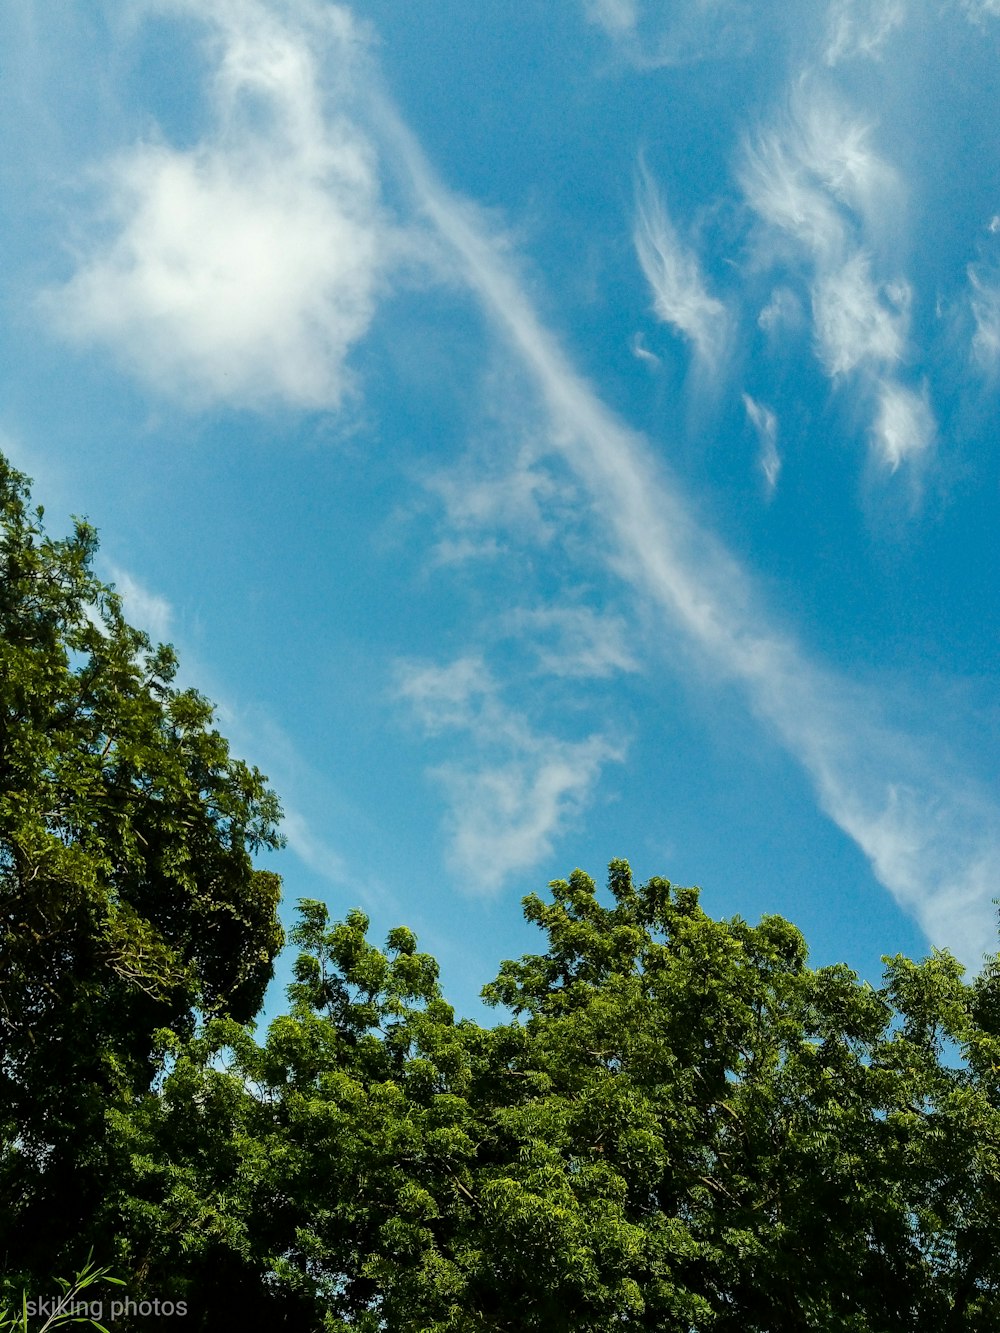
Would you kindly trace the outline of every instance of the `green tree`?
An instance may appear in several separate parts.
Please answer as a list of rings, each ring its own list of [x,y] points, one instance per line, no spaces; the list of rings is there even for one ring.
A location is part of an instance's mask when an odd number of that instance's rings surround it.
[[[657,879],[636,886],[626,863],[615,862],[606,901],[582,871],[525,900],[526,915],[546,933],[545,951],[505,964],[484,995],[514,1014],[491,1030],[456,1020],[439,995],[435,967],[406,930],[393,931],[383,951],[369,944],[361,912],[331,927],[321,904],[307,903],[294,939],[302,947],[289,1015],[274,1021],[263,1049],[230,1030],[203,1050],[198,1069],[173,1072],[206,1090],[220,1077],[238,1104],[240,1169],[221,1174],[192,1169],[185,1204],[237,1217],[245,1270],[295,1327],[406,1333],[626,1329],[771,1333],[808,1329],[877,1333],[993,1329],[1000,1318],[1000,1261],[989,1241],[1000,1216],[998,974],[995,964],[969,985],[949,955],[887,960],[886,985],[875,991],[843,966],[810,969],[800,932],[782,919],[714,921],[700,909],[697,892]],[[224,1075],[211,1063],[225,1038],[231,1069]],[[177,1097],[177,1125],[191,1095]]]
[[[234,758],[212,724],[212,707],[196,692],[175,687],[175,655],[126,623],[119,597],[93,575],[96,534],[82,521],[65,540],[44,535],[41,510],[30,511],[27,480],[0,458],[0,1192],[0,1249],[9,1272],[44,1274],[73,1261],[91,1241],[95,1219],[122,1182],[108,1115],[148,1093],[155,1068],[153,1033],[162,1028],[189,1035],[200,1016],[225,1015],[248,1021],[258,1010],[283,936],[277,919],[278,877],[253,867],[253,852],[278,845],[279,806],[260,773]]]

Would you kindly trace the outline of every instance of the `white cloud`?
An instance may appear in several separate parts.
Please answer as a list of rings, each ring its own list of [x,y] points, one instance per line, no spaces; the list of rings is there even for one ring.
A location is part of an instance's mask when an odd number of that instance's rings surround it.
[[[977,22],[988,17],[1000,17],[1000,0],[961,0],[962,7],[970,18]]]
[[[526,715],[504,703],[497,683],[480,656],[464,656],[447,665],[400,663],[397,669],[397,694],[409,704],[416,719],[430,737],[456,731],[466,733],[473,744],[474,758],[466,763],[447,762],[432,769],[430,774],[442,783],[449,799],[449,862],[466,885],[484,893],[497,890],[512,874],[535,865],[551,851],[555,839],[589,802],[605,763],[623,759],[623,750],[598,734],[573,742],[533,730]]]
[[[872,125],[849,115],[835,100],[813,84],[801,80],[795,87],[787,114],[777,125],[765,131],[746,147],[741,178],[749,203],[765,220],[789,234],[820,266],[841,264],[854,246],[858,220],[874,231],[887,219],[893,220],[900,208],[900,185],[894,169],[871,147]]]
[[[781,466],[781,459],[777,447],[777,419],[774,411],[745,393],[742,396],[747,416],[757,433],[760,445],[758,460],[769,495],[774,493]]]
[[[602,28],[614,45],[617,54],[639,69],[674,67],[702,61],[744,55],[753,48],[760,31],[753,9],[745,0],[682,0],[667,4],[646,4],[639,0],[583,0],[584,14],[589,21]]]
[[[909,304],[909,288],[901,286],[893,289],[891,298],[887,289],[880,290],[871,277],[869,258],[862,252],[855,252],[840,267],[818,274],[813,289],[813,308],[818,354],[828,374],[832,376],[844,375],[867,363],[889,367],[900,360],[905,346],[905,333]]]
[[[797,86],[785,122],[765,132],[746,148],[741,180],[748,201],[768,228],[791,241],[811,266],[810,289],[816,353],[828,376],[838,381],[852,376],[875,414],[869,437],[875,454],[894,471],[904,461],[926,452],[934,438],[934,417],[926,393],[919,398],[899,383],[896,374],[907,353],[912,294],[909,282],[897,275],[879,281],[873,271],[873,242],[883,241],[900,209],[901,187],[895,172],[872,148],[870,125],[849,115],[828,96],[804,81]],[[773,299],[758,321],[770,333],[789,323],[790,302],[784,296],[779,306]]]
[[[627,643],[627,625],[620,616],[602,615],[585,606],[554,606],[534,609],[518,608],[503,618],[503,624],[510,636],[519,638],[534,650],[541,671],[554,676],[574,678],[607,678],[619,672],[632,672],[638,670],[638,664]]]
[[[288,808],[287,803],[284,808],[281,828],[290,849],[306,867],[341,890],[349,886],[356,890],[358,881],[351,874],[343,856],[316,831],[299,811]],[[372,896],[366,893],[366,900]]]
[[[970,302],[975,328],[972,339],[972,354],[981,369],[988,373],[995,373],[1000,366],[1000,278],[970,265],[968,275],[972,291]]]
[[[812,174],[829,196],[858,217],[871,232],[878,232],[886,222],[891,227],[902,207],[902,187],[897,173],[872,145],[872,123],[853,116],[837,100],[804,81],[798,87],[792,110],[794,128],[791,141],[801,166]]]
[[[919,394],[897,383],[887,382],[881,386],[877,413],[872,429],[873,442],[878,456],[893,472],[907,459],[923,455],[934,443],[935,423],[927,398],[926,389]]]
[[[638,18],[636,0],[584,0],[585,13],[589,21],[601,27],[612,37],[619,37],[629,34],[634,30]]]
[[[599,737],[579,742],[560,742],[548,737],[542,752],[489,767],[471,770],[449,764],[434,771],[451,797],[451,845],[449,859],[456,874],[470,887],[482,892],[494,892],[515,873],[530,869],[551,853],[556,836],[586,808],[605,762],[622,756]]]
[[[977,967],[985,950],[995,950],[996,929],[992,905],[1000,872],[1000,844],[986,832],[996,820],[996,811],[974,795],[964,798],[932,785],[915,788],[905,783],[885,783],[879,799],[869,804],[855,792],[830,792],[830,812],[868,854],[879,881],[892,887],[899,902],[915,914],[931,942],[951,948],[968,966]],[[928,888],[928,875],[943,874],[943,881]]]
[[[773,334],[785,329],[795,329],[801,325],[803,318],[801,303],[795,293],[789,287],[778,287],[773,290],[769,302],[761,311],[758,317],[758,325],[765,333]]]
[[[454,563],[471,558],[491,558],[503,554],[506,546],[493,534],[503,531],[513,533],[543,546],[551,542],[554,532],[552,513],[568,500],[565,491],[538,457],[537,448],[526,444],[518,452],[511,466],[506,471],[492,466],[485,475],[467,468],[458,472],[441,473],[427,480],[427,487],[443,503],[449,535],[434,547],[434,561],[438,564]]]
[[[660,358],[649,350],[645,345],[643,336],[641,332],[636,332],[631,341],[631,349],[635,357],[640,360],[651,366],[656,367],[660,366],[661,362]]]
[[[707,369],[716,369],[724,356],[728,338],[729,316],[723,303],[708,293],[696,255],[681,242],[668,216],[661,197],[647,172],[642,169],[638,191],[634,239],[639,259],[654,296],[654,308],[660,319],[669,324],[693,343],[698,358]]]
[[[154,643],[167,642],[172,634],[173,611],[168,601],[160,595],[152,592],[120,566],[105,562],[109,578],[122,600],[125,619],[136,628],[146,632]]]
[[[550,446],[574,472],[602,527],[610,565],[646,603],[663,614],[664,650],[676,654],[678,641],[685,641],[703,668],[740,682],[754,711],[769,725],[810,776],[823,809],[866,854],[878,879],[922,924],[936,944],[949,944],[973,965],[996,938],[991,897],[1000,876],[1000,809],[992,798],[969,793],[966,784],[943,773],[939,744],[908,744],[878,721],[885,702],[815,667],[789,636],[772,627],[745,572],[691,517],[668,473],[643,439],[620,422],[573,369],[555,338],[541,323],[503,253],[471,210],[448,194],[435,179],[406,128],[387,115],[386,122],[417,198],[464,268],[467,280],[544,402],[549,423]]]
[[[76,271],[66,284],[45,294],[44,306],[62,334],[82,344],[101,344],[156,390],[194,405],[259,406],[273,401],[300,408],[336,407],[350,383],[346,355],[367,330],[394,243],[380,211],[375,157],[365,136],[343,116],[331,116],[324,104],[326,70],[350,71],[359,47],[350,19],[340,7],[298,7],[296,23],[285,23],[257,0],[230,0],[200,12],[214,39],[213,126],[194,148],[181,150],[154,139],[121,154],[100,173],[108,222],[84,246]]]
[[[880,58],[885,41],[904,20],[906,11],[902,0],[832,0],[827,17],[827,33],[823,61],[831,66],[851,57]]]
[[[785,232],[819,262],[834,261],[842,256],[846,243],[846,227],[836,205],[803,168],[777,133],[762,135],[757,143],[747,149],[742,182],[750,206],[770,225]]]
[[[480,656],[465,656],[446,666],[401,663],[398,670],[398,694],[408,702],[421,725],[431,736],[453,728],[475,729],[484,703],[495,701],[496,685]]]

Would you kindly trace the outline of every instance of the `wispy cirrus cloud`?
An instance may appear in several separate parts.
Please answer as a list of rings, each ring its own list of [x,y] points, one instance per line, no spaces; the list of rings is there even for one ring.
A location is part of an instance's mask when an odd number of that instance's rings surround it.
[[[810,290],[816,354],[831,380],[853,379],[867,396],[873,419],[870,438],[876,457],[893,472],[905,461],[917,462],[927,455],[935,438],[933,415],[925,390],[919,393],[903,384],[901,375],[907,355],[912,294],[909,282],[897,273],[880,280],[875,275],[874,251],[883,246],[887,224],[900,210],[901,187],[895,173],[871,145],[871,126],[847,114],[833,99],[805,80],[795,90],[786,118],[747,144],[740,178],[748,201],[772,235],[791,243],[811,267]]]
[[[961,6],[970,19],[976,22],[980,22],[985,19],[990,18],[1000,17],[1000,0],[960,0]]]
[[[446,665],[399,662],[397,669],[397,692],[428,736],[459,732],[472,742],[472,754],[466,762],[448,761],[430,769],[430,775],[443,785],[449,802],[448,827],[450,865],[466,886],[482,892],[496,892],[513,873],[530,868],[550,853],[556,837],[579,816],[592,797],[604,765],[624,758],[624,748],[595,733],[581,740],[567,740],[533,729],[526,714],[504,701],[502,689],[479,655],[465,655]]]
[[[774,289],[766,306],[761,309],[757,322],[759,327],[767,334],[776,335],[788,330],[797,330],[803,325],[804,317],[801,303],[797,295],[788,286],[779,286]]]
[[[660,194],[648,171],[641,166],[638,182],[634,240],[639,260],[653,293],[655,312],[660,319],[674,328],[692,344],[701,367],[708,372],[718,371],[724,359],[730,330],[730,317],[724,304],[709,293],[696,254],[679,237],[670,219]]]
[[[773,495],[781,467],[781,460],[777,445],[778,422],[774,411],[744,392],[742,399],[747,416],[756,431],[759,442],[758,464],[763,475],[768,495]]]
[[[537,394],[548,427],[549,447],[571,468],[602,527],[609,565],[644,603],[663,614],[664,645],[674,654],[679,637],[705,670],[740,683],[754,712],[803,766],[827,815],[866,853],[876,877],[921,924],[935,942],[949,945],[966,961],[975,965],[993,938],[992,896],[1000,871],[1000,806],[942,762],[940,743],[898,735],[884,723],[885,700],[813,664],[788,633],[774,626],[745,570],[692,518],[675,482],[641,437],[618,420],[574,369],[554,336],[541,322],[506,257],[475,210],[449,194],[434,177],[414,139],[388,108],[382,107],[383,123],[422,210],[454,251],[470,285]],[[814,205],[805,222],[822,233],[833,207],[828,194],[800,179],[802,166],[781,152],[791,187]],[[867,163],[846,157],[825,167],[843,191],[862,191],[872,174]]]
[[[906,14],[904,0],[832,0],[828,11],[825,49],[823,53],[824,63],[831,66],[852,58],[879,59],[890,35],[903,24]]]
[[[437,472],[425,480],[426,487],[440,502],[444,510],[446,535],[433,547],[434,563],[449,564],[472,558],[491,558],[502,555],[507,546],[499,534],[511,534],[545,547],[556,536],[559,513],[571,500],[564,487],[554,478],[532,443],[522,445],[511,460],[504,459],[485,468],[471,464],[463,468]]]
[[[993,375],[1000,369],[1000,272],[988,270],[982,266],[971,265],[967,271],[971,290],[969,300],[974,326],[971,347],[973,359],[986,374]]]
[[[639,664],[628,643],[629,635],[627,623],[620,615],[598,613],[586,605],[551,605],[532,608],[518,607],[502,617],[501,626],[508,635],[521,641],[534,655],[540,672],[560,678],[606,679],[618,673],[638,671]]]
[[[813,287],[813,311],[818,355],[830,377],[844,376],[866,365],[891,367],[900,363],[904,351],[910,290],[904,283],[881,287],[872,280],[870,257],[859,250],[829,271],[818,274]]]
[[[876,453],[893,471],[909,458],[926,453],[935,441],[936,425],[925,384],[919,393],[896,382],[886,381],[880,385],[877,409],[871,430]]]
[[[148,634],[153,643],[168,642],[171,636],[174,622],[174,610],[167,599],[149,589],[129,572],[113,562],[103,561],[108,576],[122,600],[124,614],[129,623]]]
[[[347,354],[368,329],[396,242],[380,204],[375,154],[369,137],[347,116],[327,114],[325,82],[331,67],[349,82],[362,46],[354,20],[341,6],[297,5],[292,23],[258,0],[227,0],[207,10],[177,0],[158,8],[200,14],[210,43],[212,123],[194,147],[179,149],[154,136],[126,150],[93,174],[102,198],[99,225],[84,231],[72,277],[43,296],[44,309],[58,331],[80,345],[103,347],[156,391],[194,406],[258,407],[273,403],[300,408],[337,407],[351,383]]]
[[[612,37],[620,37],[633,31],[637,22],[638,12],[636,0],[584,0],[585,13],[589,21],[601,27]]]
[[[641,332],[636,332],[631,340],[631,349],[634,356],[651,367],[659,367],[661,363],[660,358],[649,350],[646,346]]]
[[[588,21],[601,28],[612,42],[617,53],[632,65],[641,69],[654,69],[688,64],[746,53],[754,43],[753,10],[744,0],[682,0],[670,5],[652,4],[645,0],[583,0],[584,14]]]

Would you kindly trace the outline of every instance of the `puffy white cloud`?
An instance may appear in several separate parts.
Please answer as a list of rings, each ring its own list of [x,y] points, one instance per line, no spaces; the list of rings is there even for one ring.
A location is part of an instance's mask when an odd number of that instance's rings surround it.
[[[764,477],[768,495],[774,494],[781,465],[781,459],[777,447],[777,419],[774,411],[745,393],[742,396],[746,413],[758,436],[760,446],[758,462]]]
[[[154,138],[121,154],[100,172],[106,221],[84,244],[74,276],[43,299],[56,328],[81,344],[101,344],[156,390],[193,405],[260,406],[274,401],[301,408],[336,407],[350,381],[345,358],[370,325],[383,273],[392,256],[393,239],[380,211],[377,169],[372,146],[355,124],[328,106],[327,70],[337,69],[342,80],[357,58],[358,40],[346,10],[299,5],[287,20],[256,0],[230,0],[199,11],[213,40],[212,125],[195,147],[180,150]],[[189,4],[172,4],[168,10],[194,10]]]
[[[729,315],[723,303],[708,292],[696,255],[680,241],[653,181],[644,169],[640,176],[634,237],[638,257],[653,292],[656,315],[690,340],[702,365],[709,370],[718,368],[724,356],[729,332]]]

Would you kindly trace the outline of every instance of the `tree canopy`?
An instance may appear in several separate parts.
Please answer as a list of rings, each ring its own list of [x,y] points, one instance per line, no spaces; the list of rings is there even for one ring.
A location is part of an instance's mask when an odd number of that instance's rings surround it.
[[[252,1026],[280,944],[277,877],[254,867],[254,852],[278,845],[279,808],[261,773],[232,758],[201,695],[175,686],[176,658],[125,623],[119,598],[93,576],[94,533],[82,522],[65,541],[45,537],[21,476],[0,464],[0,626],[0,1254],[7,1297],[92,1260],[122,1277],[134,1301],[185,1303],[187,1328],[286,1328],[308,1333],[588,1333],[603,1330],[896,1333],[1000,1327],[1000,969],[995,958],[971,981],[948,953],[890,958],[878,989],[842,965],[811,968],[802,934],[782,918],[712,920],[697,893],[657,877],[638,885],[625,861],[612,862],[605,890],[579,870],[523,903],[540,934],[540,952],[503,964],[483,996],[500,1011],[493,1027],[458,1019],[441,993],[437,964],[401,925],[378,948],[359,909],[333,921],[325,904],[303,900],[290,942],[299,951],[286,1010],[259,1040]],[[120,1317],[116,1328],[172,1327],[156,1313]]]
[[[280,881],[252,864],[253,851],[278,844],[279,807],[260,774],[234,758],[212,724],[212,709],[196,691],[175,688],[176,656],[125,623],[119,597],[92,574],[95,532],[81,521],[66,540],[44,536],[41,511],[29,510],[27,481],[0,458],[0,1110],[5,1122],[0,1174],[5,1206],[0,1214],[0,1253],[31,1255],[24,1236],[73,1238],[113,1174],[105,1123],[106,1108],[148,1092],[153,1075],[152,1034],[163,1027],[188,1036],[202,1016],[225,1014],[245,1022],[258,1012],[282,937],[276,914]]]

